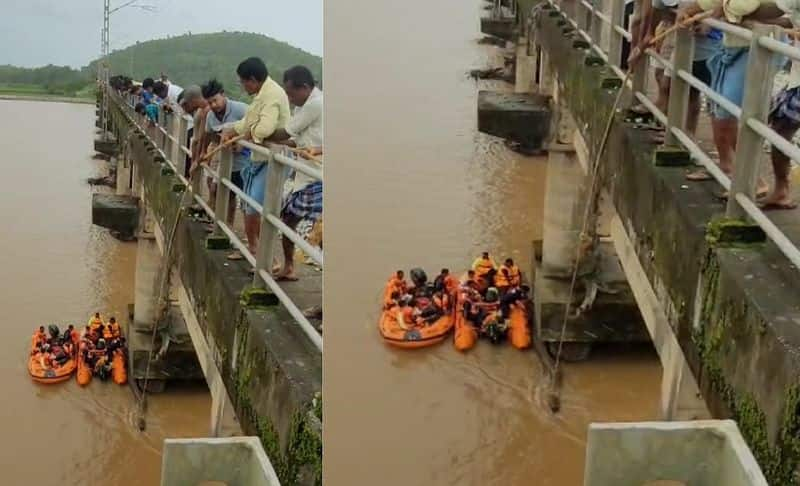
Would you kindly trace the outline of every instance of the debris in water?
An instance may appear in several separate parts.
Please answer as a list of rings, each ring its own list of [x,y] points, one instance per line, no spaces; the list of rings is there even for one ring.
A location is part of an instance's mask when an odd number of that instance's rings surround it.
[[[473,69],[469,71],[468,76],[475,80],[480,79],[505,79],[504,68],[500,67],[495,68],[477,69]]]
[[[485,36],[477,41],[478,44],[494,45],[495,46],[504,47],[507,42],[503,39],[489,36]]]

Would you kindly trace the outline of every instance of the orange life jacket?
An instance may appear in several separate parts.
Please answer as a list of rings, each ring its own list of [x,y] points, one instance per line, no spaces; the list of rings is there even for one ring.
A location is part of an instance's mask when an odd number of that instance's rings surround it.
[[[503,265],[498,273],[495,278],[497,279],[497,275],[502,274],[502,269],[507,269],[509,277],[508,280],[510,286],[519,286],[521,283],[521,274],[519,268],[515,265],[510,266]]]
[[[510,286],[510,277],[506,278],[505,274],[504,274],[502,269],[507,267],[501,267],[501,269],[495,274],[494,279],[495,286],[501,288]]]
[[[459,280],[452,276],[453,275],[448,275],[444,280],[444,286],[446,291],[451,294],[457,289],[459,285]]]
[[[107,340],[109,340],[113,337],[113,333],[109,325],[108,325],[103,328],[103,338]]]
[[[40,343],[46,343],[47,341],[47,334],[43,332],[37,330],[34,334],[33,337],[35,342]]]
[[[389,280],[390,286],[396,291],[401,292],[401,295],[407,293],[407,284],[404,279],[400,279],[394,274]]]
[[[112,324],[110,324],[110,325],[112,337],[116,338],[120,337],[121,333],[121,329],[119,324],[120,323],[116,322]]]
[[[490,258],[486,259],[480,257],[474,261],[472,270],[476,272],[475,273],[477,277],[482,277],[489,273],[491,270],[496,268],[494,261]]]
[[[73,343],[77,345],[79,343],[80,339],[80,333],[75,329],[73,329],[71,333],[71,339]]]

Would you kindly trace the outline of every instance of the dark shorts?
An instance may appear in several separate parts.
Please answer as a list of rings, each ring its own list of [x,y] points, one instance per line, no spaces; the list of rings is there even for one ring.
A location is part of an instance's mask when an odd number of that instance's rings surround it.
[[[235,186],[241,190],[243,190],[244,184],[242,176],[240,171],[236,171],[231,173],[231,181]],[[230,193],[234,196],[236,194]]]
[[[769,115],[769,120],[771,124],[780,123],[787,124],[792,127],[800,126],[800,87],[796,87],[789,89],[784,88],[773,98]]]
[[[703,83],[710,87],[711,83],[711,72],[707,64],[706,59],[701,61],[694,61],[692,65],[692,75]]]
[[[627,70],[628,66],[628,58],[630,55],[630,43],[627,39],[623,38],[622,46],[622,50],[620,64],[621,69]],[[631,3],[626,4],[624,9],[623,24],[625,30],[629,30],[630,26],[630,19],[633,13],[634,9],[634,2],[629,2]]]

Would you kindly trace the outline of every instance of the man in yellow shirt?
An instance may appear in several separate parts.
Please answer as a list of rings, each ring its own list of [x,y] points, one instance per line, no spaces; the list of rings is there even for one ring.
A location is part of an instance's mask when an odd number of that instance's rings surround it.
[[[254,97],[245,114],[244,118],[233,124],[232,129],[224,131],[222,142],[226,143],[237,135],[244,136],[244,140],[262,144],[270,139],[277,129],[284,129],[290,115],[290,105],[285,91],[269,76],[267,68],[263,61],[255,56],[241,62],[237,69],[241,85],[248,94]],[[251,152],[250,164],[241,171],[245,193],[259,203],[263,203],[266,187],[267,157],[257,152]],[[247,236],[249,251],[255,255],[260,231],[261,218],[255,209],[245,203],[245,231]]]

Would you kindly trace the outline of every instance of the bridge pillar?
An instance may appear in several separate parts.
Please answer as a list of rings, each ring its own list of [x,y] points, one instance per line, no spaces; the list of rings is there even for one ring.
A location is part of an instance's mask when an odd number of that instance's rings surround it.
[[[555,151],[551,150],[548,155],[548,165],[546,186],[543,237],[542,270],[547,276],[569,278],[571,277],[580,235],[588,188],[588,181],[581,168],[574,152]]]
[[[221,377],[217,375],[215,380],[210,380],[209,385],[212,400],[211,407],[211,424],[210,433],[212,437],[231,437],[241,435],[241,429],[237,419],[235,413],[232,403],[228,397],[227,392]]]
[[[156,317],[157,304],[154,290],[159,287],[158,278],[162,258],[153,230],[153,222],[150,208],[143,205],[142,211],[144,215],[137,236],[137,247],[135,277],[134,327],[142,326],[146,329],[150,329]]]
[[[119,195],[127,196],[131,194],[131,187],[132,165],[130,159],[130,153],[125,149],[117,161],[116,166],[116,194]]]
[[[528,39],[525,37],[520,37],[517,44],[516,65],[515,93],[531,93],[535,91],[535,80],[536,60],[535,56],[528,55]]]

